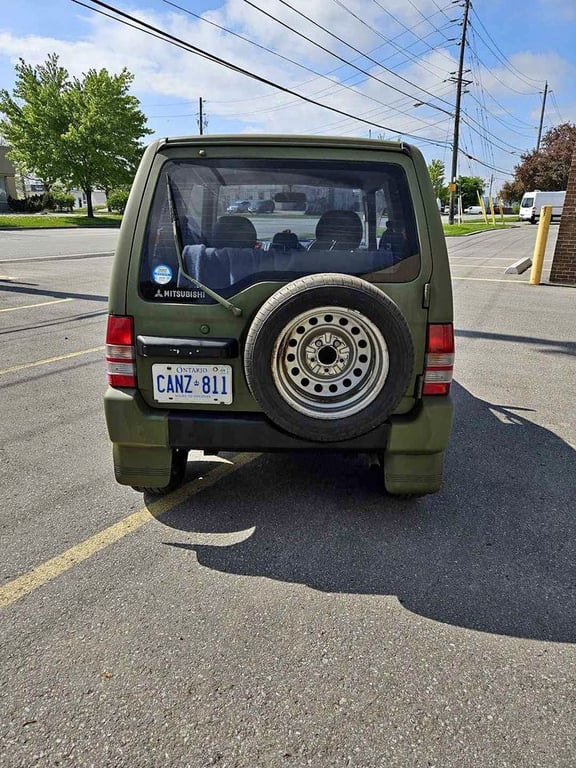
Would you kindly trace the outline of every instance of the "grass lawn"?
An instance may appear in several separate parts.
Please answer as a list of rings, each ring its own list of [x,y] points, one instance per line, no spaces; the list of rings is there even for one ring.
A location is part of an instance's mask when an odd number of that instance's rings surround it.
[[[21,214],[0,215],[0,229],[7,228],[27,229],[42,228],[76,228],[111,227],[119,227],[122,219],[122,215],[114,214],[98,215],[90,220],[86,215],[78,214],[58,214],[60,215],[42,214],[33,215]]]
[[[461,223],[449,224],[443,221],[443,228],[445,236],[461,236],[477,232],[497,229],[508,228],[511,224],[518,223],[518,217],[514,216],[504,217],[504,223],[497,217],[495,226],[489,221],[487,225],[483,219],[472,221],[465,221]]]
[[[71,214],[37,214],[33,215],[21,214],[0,214],[0,229],[69,228],[119,227],[122,219],[121,214],[102,213],[98,212],[94,218],[90,219],[82,212]],[[508,227],[512,224],[519,222],[516,216],[505,217],[504,224],[498,217],[495,228],[490,221],[487,225],[483,219],[463,222],[450,225],[443,221],[443,229],[446,236],[461,236],[477,232]],[[268,221],[278,218],[285,222],[286,216],[263,215],[262,219]],[[308,219],[315,222],[319,217],[300,215],[297,220],[302,221]],[[309,234],[310,239],[315,238],[312,230]],[[381,235],[384,228],[380,228],[377,234]],[[305,235],[301,234],[300,237],[305,239]]]

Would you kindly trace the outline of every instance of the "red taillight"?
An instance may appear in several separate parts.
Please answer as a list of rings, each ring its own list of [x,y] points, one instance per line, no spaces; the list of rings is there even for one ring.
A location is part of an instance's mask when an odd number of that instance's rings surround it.
[[[133,329],[133,321],[131,317],[109,315],[108,320],[106,338],[106,363],[108,383],[113,387],[136,387],[134,338]]]
[[[428,331],[426,353],[426,362],[424,374],[423,395],[445,395],[449,393],[453,373],[454,355],[454,339],[453,324],[429,324]]]

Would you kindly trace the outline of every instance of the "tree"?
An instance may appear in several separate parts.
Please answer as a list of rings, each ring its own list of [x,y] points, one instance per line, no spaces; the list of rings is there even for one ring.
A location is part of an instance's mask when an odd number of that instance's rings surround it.
[[[9,155],[23,174],[35,173],[49,189],[63,174],[65,170],[59,138],[68,128],[69,123],[64,104],[64,96],[69,87],[68,72],[58,65],[58,57],[52,54],[45,63],[34,68],[21,59],[16,66],[17,79],[12,98],[6,90],[0,90],[0,110],[6,117],[0,121],[0,131],[12,149]]]
[[[536,190],[549,191],[566,190],[573,152],[576,145],[576,125],[567,122],[549,130],[544,136],[541,143],[542,148],[523,155],[521,164],[515,167],[514,180],[521,197],[524,192]]]
[[[86,194],[89,216],[93,215],[91,208],[91,191],[96,185],[107,189],[129,183],[133,178],[142,150],[139,139],[150,132],[145,126],[146,118],[139,109],[139,101],[127,93],[134,76],[124,69],[120,75],[111,76],[106,70],[91,70],[85,74],[83,80],[74,79],[66,96],[69,107],[69,114],[74,117],[63,139],[69,166],[69,178],[72,183],[80,187]]]
[[[131,181],[142,151],[141,138],[151,132],[146,127],[146,118],[139,108],[139,101],[128,92],[134,76],[125,69],[119,75],[111,75],[105,70],[90,69],[81,79],[70,80],[67,71],[58,65],[58,56],[51,54],[45,64],[33,68],[21,60],[16,67],[17,81],[12,96],[6,90],[0,91],[0,109],[6,117],[0,123],[0,130],[13,147],[13,156],[27,169],[36,173],[49,186],[57,180],[80,187],[86,195],[89,217],[93,216],[91,192],[95,187],[112,188]]]
[[[459,176],[457,181],[459,192],[462,198],[462,206],[465,208],[474,205],[478,205],[478,195],[482,196],[485,189],[485,181],[480,177],[475,177]]]
[[[440,159],[433,159],[429,165],[428,169],[434,191],[436,197],[443,202],[447,195],[447,188],[445,185],[445,165]]]
[[[517,203],[521,200],[525,190],[523,186],[518,182],[514,180],[512,181],[508,181],[504,183],[501,189],[500,195],[503,201],[510,204]]]

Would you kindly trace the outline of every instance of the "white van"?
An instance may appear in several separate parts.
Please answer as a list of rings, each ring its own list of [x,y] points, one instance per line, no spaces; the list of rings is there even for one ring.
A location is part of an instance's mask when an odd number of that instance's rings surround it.
[[[566,193],[565,191],[543,192],[545,191],[535,191],[525,193],[520,204],[519,217],[523,220],[527,220],[534,224],[539,219],[542,206],[549,205],[553,206],[552,218],[561,218]]]

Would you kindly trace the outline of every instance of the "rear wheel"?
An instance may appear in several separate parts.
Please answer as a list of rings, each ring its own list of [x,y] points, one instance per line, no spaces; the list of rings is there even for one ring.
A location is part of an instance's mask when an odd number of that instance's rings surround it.
[[[154,487],[132,486],[135,491],[144,493],[155,496],[163,496],[177,489],[182,483],[184,479],[187,467],[188,449],[172,449],[172,453],[170,477],[168,484],[163,487]]]

